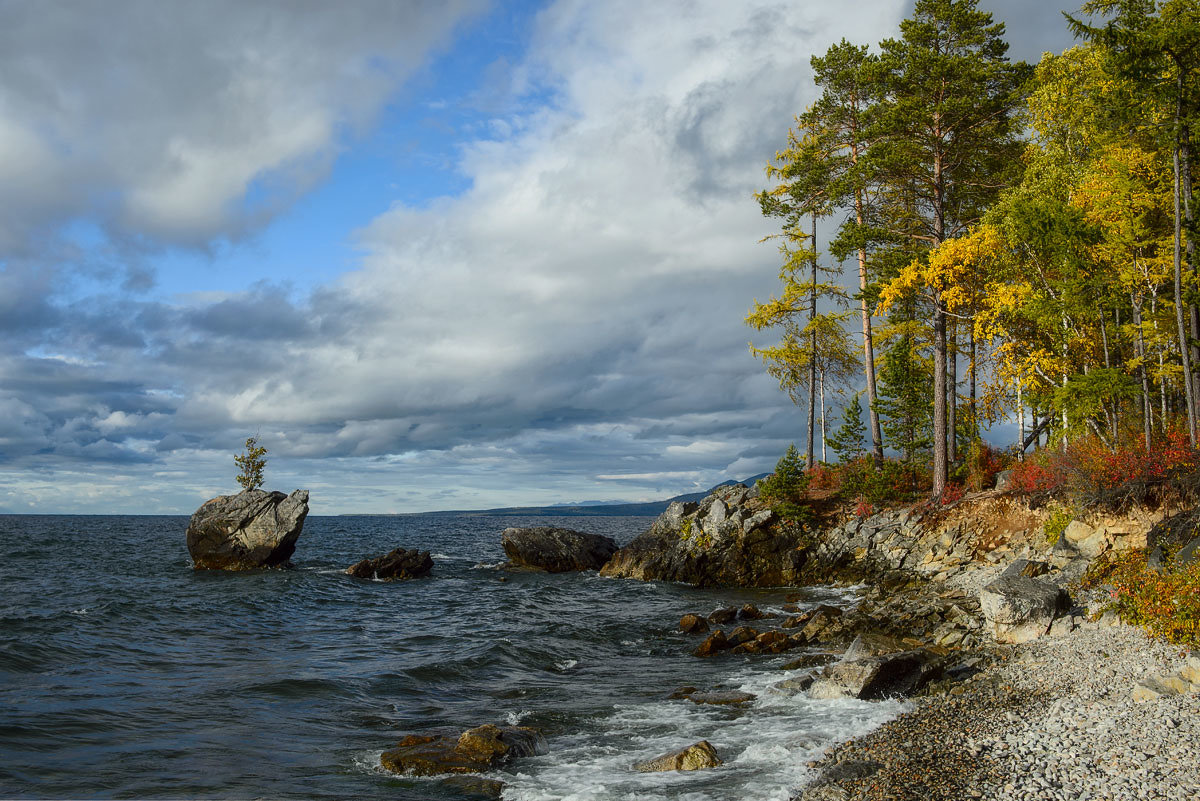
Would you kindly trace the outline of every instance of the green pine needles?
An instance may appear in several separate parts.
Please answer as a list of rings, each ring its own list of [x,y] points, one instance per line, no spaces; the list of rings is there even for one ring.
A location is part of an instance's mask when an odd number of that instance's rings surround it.
[[[234,456],[234,460],[240,471],[236,478],[237,482],[247,491],[257,489],[263,485],[266,462],[265,456],[267,449],[259,445],[257,436],[253,436],[246,439],[244,453]]]
[[[773,474],[762,480],[759,486],[759,497],[770,504],[773,511],[781,518],[793,520],[805,520],[808,516],[808,508],[803,505],[800,496],[807,488],[807,480],[802,459],[793,443],[778,462]]]

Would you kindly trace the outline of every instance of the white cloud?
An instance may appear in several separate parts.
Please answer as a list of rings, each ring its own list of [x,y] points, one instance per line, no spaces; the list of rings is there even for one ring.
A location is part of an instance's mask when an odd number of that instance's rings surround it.
[[[454,25],[480,6],[479,0],[458,0],[418,5],[372,0],[351,3],[210,1],[201,3],[164,3],[153,0],[39,3],[7,0],[0,9],[0,203],[0,251],[16,252],[78,214],[96,221],[116,237],[161,244],[209,245],[215,239],[238,237],[284,207],[327,171],[347,132],[363,128],[404,77],[424,62],[431,49],[444,42]]]
[[[263,286],[235,296],[194,297],[185,308],[139,307],[119,313],[146,343],[90,345],[104,360],[104,401],[57,413],[63,454],[128,462],[89,484],[102,494],[132,475],[160,502],[181,510],[225,484],[239,436],[258,430],[272,451],[271,481],[325,491],[323,511],[385,511],[537,503],[594,495],[598,479],[638,497],[672,495],[680,481],[707,487],[736,470],[767,469],[799,427],[799,417],[747,352],[746,308],[774,288],[776,248],[757,241],[772,229],[751,198],[794,116],[814,98],[807,59],[842,37],[870,43],[894,32],[904,4],[882,0],[857,4],[851,15],[834,4],[710,0],[690,3],[552,2],[541,14],[527,56],[505,72],[523,109],[482,126],[485,138],[463,143],[459,163],[470,189],[419,208],[397,206],[362,229],[363,267],[298,303]],[[361,4],[311,6],[273,31],[254,5],[234,4],[229,13],[250,27],[214,49],[231,25],[198,18],[191,32],[154,44],[154,22],[134,24],[139,36],[113,36],[98,55],[145,40],[130,69],[136,80],[120,93],[93,75],[63,104],[5,80],[0,87],[76,148],[48,156],[74,198],[112,190],[116,204],[106,224],[143,236],[202,242],[237,235],[260,191],[278,179],[290,198],[329,163],[342,127],[366,121],[393,83],[375,76],[364,53],[386,52],[402,73],[448,30],[461,7],[435,16],[385,48],[395,29],[372,24]],[[188,74],[150,81],[174,50],[189,67]],[[30,230],[47,214],[19,212],[7,230]],[[158,114],[146,116],[159,88],[179,83]],[[257,312],[266,320],[252,337],[237,325]],[[138,464],[152,438],[163,452],[151,466]],[[69,376],[76,385],[100,379],[81,364]],[[57,219],[71,212],[73,200],[50,198]],[[123,453],[115,442],[131,431],[141,444]],[[16,208],[15,195],[0,189],[0,211]],[[68,67],[60,67],[53,85],[72,86]],[[197,79],[229,88],[216,93],[188,83]],[[18,509],[22,496],[14,489],[0,503]],[[180,470],[194,486],[178,487]]]

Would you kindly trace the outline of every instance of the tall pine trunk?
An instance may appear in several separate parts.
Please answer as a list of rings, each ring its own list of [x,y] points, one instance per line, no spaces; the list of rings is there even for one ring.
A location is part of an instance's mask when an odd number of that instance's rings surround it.
[[[816,233],[817,219],[815,213],[812,216],[811,241],[812,252],[811,263],[810,323],[811,349],[809,369],[808,396],[808,420],[806,468],[810,470],[814,467],[814,448],[815,414],[817,383],[817,343],[816,332],[812,325],[816,315],[817,295],[817,264]]]

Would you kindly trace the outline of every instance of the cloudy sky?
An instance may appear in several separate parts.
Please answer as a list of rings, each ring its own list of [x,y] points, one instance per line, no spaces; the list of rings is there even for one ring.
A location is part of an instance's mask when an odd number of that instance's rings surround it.
[[[751,195],[765,185],[764,164],[784,142],[791,118],[814,99],[808,58],[843,37],[868,44],[893,34],[912,4],[890,0],[715,0],[379,1],[323,2],[0,0],[0,513],[189,513],[207,497],[236,490],[232,456],[254,432],[269,449],[268,488],[312,490],[314,513],[403,512],[604,499],[650,500],[765,471],[801,432],[802,417],[750,355],[743,314],[775,288],[778,255]],[[1029,59],[1072,42],[1055,2],[984,0],[1008,25],[1015,57]]]

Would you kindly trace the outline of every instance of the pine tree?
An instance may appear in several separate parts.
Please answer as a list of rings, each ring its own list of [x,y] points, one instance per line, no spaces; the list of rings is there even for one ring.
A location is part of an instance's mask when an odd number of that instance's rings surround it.
[[[913,463],[921,451],[933,444],[930,436],[932,407],[927,390],[931,382],[930,364],[918,354],[911,334],[904,333],[893,343],[884,356],[879,373],[880,385],[877,404],[884,433],[890,443],[903,454],[904,462]]]
[[[844,406],[841,426],[829,439],[829,445],[838,455],[840,463],[848,463],[854,461],[861,457],[864,452],[863,442],[866,429],[861,418],[861,409],[860,398],[862,393],[855,393],[851,401]]]
[[[1019,175],[1020,128],[1014,118],[1027,67],[1007,63],[1003,23],[993,23],[992,15],[979,10],[977,0],[917,0],[912,18],[901,23],[901,38],[881,42],[880,68],[885,99],[875,117],[868,159],[882,198],[875,236],[902,253],[901,263],[924,258],[927,251],[967,231],[981,216],[1003,186]],[[956,371],[949,359],[954,347],[948,340],[947,308],[936,292],[931,305],[933,358],[933,496],[940,496],[950,473],[949,433],[954,430],[954,380]]]
[[[877,388],[871,297],[868,264],[868,239],[863,235],[873,214],[873,187],[869,163],[865,158],[870,142],[867,131],[870,113],[878,106],[880,86],[875,74],[878,70],[878,57],[869,53],[867,47],[854,45],[844,39],[822,55],[810,59],[816,83],[824,92],[809,113],[819,124],[830,202],[849,211],[830,247],[833,256],[840,260],[853,253],[857,261],[859,290],[855,298],[859,303],[863,344],[863,365],[873,457],[877,468],[883,464],[882,434],[874,404]]]
[[[788,449],[777,463],[773,474],[762,480],[759,486],[759,497],[770,504],[772,509],[781,517],[795,519],[803,516],[802,508],[797,503],[799,494],[803,492],[807,485],[807,478],[801,458],[794,444],[790,444]]]

